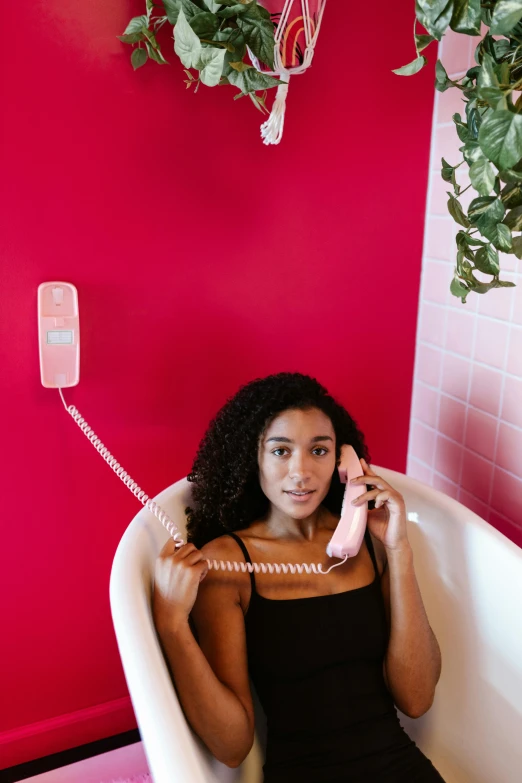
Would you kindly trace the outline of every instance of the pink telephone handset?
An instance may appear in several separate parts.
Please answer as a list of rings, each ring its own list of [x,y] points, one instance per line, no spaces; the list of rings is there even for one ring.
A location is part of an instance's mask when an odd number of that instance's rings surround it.
[[[326,551],[329,556],[338,558],[353,557],[359,552],[365,532],[367,519],[367,503],[360,506],[351,505],[352,501],[367,491],[366,486],[362,484],[350,485],[349,480],[364,475],[361,464],[353,447],[348,445],[343,445],[341,451],[341,459],[338,469],[341,482],[346,484],[340,519],[336,529],[327,547]]]
[[[38,289],[38,316],[41,381],[45,388],[63,388],[75,386],[79,381],[79,315],[77,289],[73,284],[61,282],[41,283]]]
[[[179,547],[185,543],[175,523],[158,504],[147,495],[123,468],[99,439],[75,407],[66,403],[61,389],[77,385],[79,381],[79,314],[77,290],[73,284],[62,282],[46,282],[38,287],[38,322],[41,380],[44,387],[58,389],[65,408],[101,456],[134,495],[163,525]],[[362,467],[352,446],[344,445],[341,450],[341,460],[338,468],[341,480],[346,486],[340,521],[326,549],[328,556],[342,559],[324,571],[322,564],[308,563],[254,563],[208,560],[209,569],[263,573],[319,574],[325,575],[358,553],[365,531],[367,515],[367,505],[354,507],[350,501],[367,490],[364,485],[350,485],[347,480],[363,474]]]

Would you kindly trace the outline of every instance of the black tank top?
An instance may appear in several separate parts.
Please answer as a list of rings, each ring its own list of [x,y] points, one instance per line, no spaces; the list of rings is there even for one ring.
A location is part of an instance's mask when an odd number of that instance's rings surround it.
[[[280,600],[263,598],[256,590],[255,575],[251,574],[251,599],[245,618],[249,673],[267,717],[267,735],[265,783],[395,783],[419,781],[443,781],[435,769],[404,731],[400,724],[393,700],[384,682],[383,661],[388,641],[387,623],[373,544],[367,529],[365,539],[375,570],[372,584],[340,593],[323,596]],[[246,546],[238,536],[231,534],[241,548],[247,562],[251,562]]]

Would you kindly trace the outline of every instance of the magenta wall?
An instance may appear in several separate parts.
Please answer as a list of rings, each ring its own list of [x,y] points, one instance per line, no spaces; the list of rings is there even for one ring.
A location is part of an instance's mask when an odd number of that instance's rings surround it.
[[[142,12],[141,2],[47,0],[27,7],[11,4],[4,9],[4,26],[17,32],[4,38],[2,54],[11,73],[2,104],[9,106],[3,145],[2,326],[4,526],[0,560],[2,614],[0,753],[4,767],[131,728],[133,720],[110,619],[108,589],[111,561],[120,536],[138,507],[63,410],[57,393],[39,385],[36,330],[36,288],[44,280],[64,279],[79,287],[82,336],[82,375],[79,387],[66,394],[150,495],[186,473],[209,418],[240,383],[266,373],[292,369],[315,374],[345,403],[365,431],[375,463],[405,471],[432,106],[432,69],[408,81],[390,72],[411,58],[411,7],[383,2],[369,34],[365,7],[329,2],[313,69],[292,81],[284,140],[279,148],[264,148],[259,138],[259,115],[248,100],[233,102],[231,89],[203,89],[195,96],[185,90],[181,66],[148,66],[133,74],[127,49],[115,39],[131,16]]]

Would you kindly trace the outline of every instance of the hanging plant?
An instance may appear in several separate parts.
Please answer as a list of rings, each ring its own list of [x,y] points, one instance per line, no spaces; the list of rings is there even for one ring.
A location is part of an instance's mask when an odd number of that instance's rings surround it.
[[[161,0],[161,4],[146,0],[146,14],[131,19],[120,40],[135,47],[130,58],[135,70],[151,59],[161,64],[167,64],[155,35],[166,22],[173,26],[174,49],[185,68],[187,88],[193,86],[197,92],[200,83],[210,86],[231,84],[240,90],[235,99],[248,95],[262,113],[269,114],[265,101],[268,88],[279,87],[269,117],[260,128],[264,144],[278,144],[282,139],[289,79],[291,75],[303,73],[311,64],[325,6],[326,0],[249,0]],[[197,70],[197,78],[190,69]]]
[[[448,195],[448,212],[461,227],[456,236],[456,264],[450,292],[465,303],[469,292],[484,294],[493,288],[515,286],[512,282],[500,280],[499,252],[513,254],[522,259],[522,179],[522,95],[514,94],[522,90],[522,0],[416,0],[416,15],[414,30],[416,57],[411,63],[393,72],[399,75],[414,75],[428,63],[422,52],[433,40],[440,41],[448,28],[457,33],[474,37],[480,35],[482,22],[488,29],[475,50],[475,64],[461,79],[450,79],[441,61],[436,62],[435,87],[440,93],[454,87],[462,92],[463,115],[456,113],[453,117],[456,133],[461,143],[462,161],[448,162],[442,159],[441,177],[454,189]],[[462,191],[456,180],[454,171],[464,164],[469,167],[470,185]],[[478,193],[465,211],[458,198],[470,187]],[[492,277],[485,283],[475,276],[476,270]],[[425,28],[428,34],[416,34],[417,21]]]
[[[267,10],[255,0],[162,0],[158,2],[146,0],[146,14],[132,18],[119,40],[134,46],[130,61],[135,69],[141,67],[150,59],[160,64],[167,64],[157,39],[157,33],[166,24],[173,26],[174,50],[184,67],[186,85],[197,91],[200,84],[212,87],[219,85],[234,85],[239,91],[234,100],[248,95],[256,107],[263,113],[269,114],[265,104],[266,91],[281,84],[281,80],[261,72],[245,60],[248,48],[267,69],[274,69],[274,25]]]

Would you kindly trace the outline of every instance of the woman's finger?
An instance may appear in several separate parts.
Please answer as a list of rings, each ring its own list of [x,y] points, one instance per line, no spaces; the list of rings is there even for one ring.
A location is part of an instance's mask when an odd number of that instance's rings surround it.
[[[357,484],[365,484],[371,486],[376,487],[382,490],[392,490],[393,488],[381,477],[375,474],[370,477],[368,475],[356,477],[350,480],[350,484],[356,485]]]
[[[362,495],[352,501],[352,505],[360,505],[365,502],[375,499],[379,498],[380,502],[384,502],[389,499],[392,495],[392,491],[385,489],[387,490],[374,489],[362,494]]]
[[[176,554],[176,543],[174,539],[170,538],[163,547],[160,553],[160,557],[166,558]]]
[[[368,465],[368,464],[364,458],[361,458],[361,462],[363,466],[364,472],[365,470],[366,475],[374,476],[376,475],[370,465]]]
[[[185,563],[190,566],[193,566],[205,559],[204,556],[200,550],[196,550],[189,554],[184,560]]]
[[[180,547],[176,551],[176,560],[183,560],[191,555],[193,552],[198,551],[193,543],[188,543]]]

